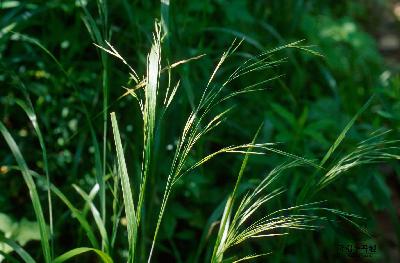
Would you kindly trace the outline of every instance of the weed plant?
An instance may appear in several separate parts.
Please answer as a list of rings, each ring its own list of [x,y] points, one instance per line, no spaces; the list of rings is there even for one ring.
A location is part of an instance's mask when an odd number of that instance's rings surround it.
[[[87,182],[82,183],[76,175],[62,188],[54,178],[54,165],[50,159],[42,117],[31,100],[31,91],[20,76],[2,64],[2,70],[11,76],[12,83],[24,95],[23,99],[11,98],[6,104],[10,107],[19,106],[29,119],[38,140],[41,156],[32,156],[41,161],[43,170],[32,171],[28,159],[33,159],[15,136],[11,125],[1,120],[0,130],[17,164],[6,166],[17,175],[21,174],[31,201],[40,239],[41,251],[34,251],[25,246],[15,234],[0,235],[0,244],[15,253],[1,253],[9,262],[62,262],[73,259],[77,262],[92,261],[94,253],[102,262],[162,262],[169,260],[180,262],[232,262],[259,260],[283,261],[286,247],[296,242],[301,243],[306,230],[316,232],[347,225],[369,237],[364,218],[347,206],[338,206],[331,192],[326,192],[334,186],[340,187],[342,178],[356,178],[360,166],[372,167],[378,163],[399,159],[397,142],[387,129],[379,129],[370,133],[353,147],[343,147],[343,142],[360,116],[368,109],[376,98],[371,98],[349,121],[333,143],[315,132],[311,133],[317,140],[332,144],[327,151],[316,159],[308,159],[309,153],[290,152],[279,142],[263,141],[267,123],[256,113],[249,117],[261,120],[258,129],[244,127],[242,123],[233,124],[230,119],[253,105],[242,103],[243,97],[258,98],[269,95],[273,86],[285,87],[283,74],[277,73],[279,68],[287,69],[296,58],[296,53],[319,57],[319,53],[302,41],[284,44],[282,38],[278,48],[264,50],[260,43],[239,32],[218,28],[208,29],[237,37],[219,59],[206,80],[199,81],[198,75],[190,70],[192,64],[207,58],[202,53],[177,61],[170,61],[173,45],[168,1],[162,1],[161,22],[156,23],[148,56],[142,56],[147,69],[131,65],[131,59],[119,53],[119,42],[112,42],[107,1],[96,1],[100,18],[94,18],[83,1],[79,1],[85,26],[99,53],[101,68],[101,96],[95,97],[102,108],[93,116],[89,103],[78,96],[77,104],[84,118],[88,136],[82,137],[80,149],[88,138],[92,147],[93,166]],[[183,235],[189,226],[177,197],[195,182],[211,175],[226,175],[224,164],[219,160],[232,160],[232,170],[238,170],[229,184],[232,190],[219,189],[219,185],[207,185],[221,193],[216,200],[212,200],[213,208],[197,208],[204,214],[209,214],[208,220],[199,222],[202,235],[185,237],[195,245],[176,244],[175,235]],[[13,32],[11,24],[1,30],[1,35],[13,34],[14,38],[27,43],[44,52],[62,73],[69,87],[77,94],[84,92],[70,71],[65,69],[56,56],[37,40],[23,34]],[[117,101],[111,103],[110,91],[119,87],[112,82],[115,59],[128,71],[129,83]],[[273,103],[271,117],[280,116],[296,129],[302,126],[282,104]],[[225,134],[236,125],[248,137],[249,143],[240,143],[234,139],[221,137],[216,144],[216,133]],[[62,221],[73,219],[74,234],[68,237],[71,242],[70,246],[60,246],[64,233]],[[240,50],[245,43],[255,45],[261,52],[255,56]],[[134,102],[135,111],[110,110],[127,101]],[[208,189],[199,188],[199,197],[204,203],[213,197]],[[127,135],[121,127],[121,119],[133,126],[133,134]],[[170,215],[176,211],[180,212],[179,227]],[[71,174],[80,174],[79,168],[71,168]],[[300,119],[308,118],[306,108],[301,114]],[[287,133],[282,139],[295,140]],[[184,69],[190,69],[188,74],[179,74]],[[127,9],[130,22],[135,19]],[[273,167],[266,165],[273,158]],[[191,84],[191,73],[196,76]],[[186,205],[196,200],[185,200]],[[178,98],[188,96],[188,101]],[[162,151],[165,144],[168,151]],[[8,157],[7,163],[14,163]],[[278,129],[285,130],[282,124]]]
[[[125,95],[134,97],[139,107],[143,122],[134,124],[143,136],[140,176],[133,176],[128,171],[124,147],[117,120],[118,113],[112,112],[110,116],[115,148],[115,163],[108,170],[100,154],[100,149],[96,146],[97,157],[96,182],[88,193],[77,185],[72,186],[85,202],[84,209],[76,208],[57,187],[52,185],[47,166],[47,153],[36,115],[27,95],[28,102],[18,101],[29,118],[39,139],[42,148],[45,177],[29,169],[17,144],[4,124],[0,122],[0,130],[12,152],[28,189],[39,227],[44,262],[63,262],[71,258],[90,251],[94,252],[105,262],[111,262],[116,249],[115,242],[118,235],[124,232],[119,223],[122,218],[127,222],[127,262],[151,262],[159,246],[159,234],[166,210],[171,206],[170,199],[177,183],[185,177],[193,176],[192,172],[218,156],[226,153],[243,154],[243,160],[233,189],[227,198],[218,225],[218,232],[211,228],[197,255],[213,262],[233,261],[237,262],[266,256],[274,251],[244,255],[232,253],[232,248],[250,240],[264,238],[272,242],[277,237],[303,230],[319,230],[326,221],[333,220],[337,217],[347,220],[362,230],[357,222],[358,216],[327,207],[323,201],[312,201],[316,195],[350,169],[360,165],[380,162],[389,159],[398,159],[396,141],[384,140],[385,131],[379,131],[358,145],[354,150],[326,166],[327,162],[338,147],[357,118],[368,107],[369,101],[348,124],[319,163],[281,150],[276,142],[257,143],[259,129],[250,143],[227,146],[198,158],[192,154],[198,142],[215,129],[227,118],[233,107],[217,111],[217,106],[226,104],[232,98],[249,92],[264,92],[268,84],[282,76],[275,76],[248,85],[238,90],[232,90],[229,84],[239,78],[253,74],[260,74],[285,62],[285,59],[275,59],[275,55],[284,49],[290,48],[317,54],[299,41],[266,51],[245,61],[236,68],[222,84],[215,81],[222,67],[240,47],[242,41],[234,40],[230,47],[223,53],[204,88],[201,98],[185,121],[173,155],[163,157],[171,160],[167,178],[152,172],[157,165],[154,160],[156,133],[168,126],[168,110],[179,90],[180,82],[172,83],[174,68],[199,57],[192,58],[164,65],[162,61],[162,41],[166,35],[160,24],[156,23],[152,46],[147,57],[147,69],[145,77],[141,78],[111,44],[94,37],[98,48],[122,61],[127,67],[136,87],[127,89]],[[92,247],[78,247],[58,255],[54,255],[54,249],[50,244],[54,237],[52,205],[52,195],[60,198],[85,233]],[[295,205],[274,210],[272,204],[285,193],[285,189],[277,184],[283,175],[300,166],[309,166],[315,172],[307,177]],[[244,180],[249,157],[253,155],[266,155],[270,153],[281,155],[284,162],[259,179],[257,183],[244,192],[240,188]],[[155,222],[149,215],[144,221],[143,216],[154,213],[147,210],[155,200],[148,195],[149,180],[165,182],[161,203],[155,202],[158,212]],[[44,180],[48,193],[48,219],[45,218],[35,180]],[[1,241],[12,247],[25,262],[36,262],[33,258],[13,240],[3,236]],[[107,218],[106,201],[112,203],[112,215]],[[211,255],[202,251],[205,246],[212,250]],[[105,96],[103,109],[107,112],[108,102]],[[104,156],[107,149],[106,135],[104,135]],[[161,85],[165,74],[167,79],[166,88]],[[108,84],[104,82],[104,95],[107,96]],[[107,70],[105,65],[104,78],[107,83]],[[107,64],[106,59],[102,56],[103,64]],[[107,134],[107,123],[103,132]]]

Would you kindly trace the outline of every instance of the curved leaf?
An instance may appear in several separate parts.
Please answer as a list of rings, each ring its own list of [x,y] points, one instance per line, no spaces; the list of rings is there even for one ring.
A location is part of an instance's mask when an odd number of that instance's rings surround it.
[[[65,253],[54,259],[53,263],[61,263],[66,261],[74,257],[87,252],[93,252],[97,254],[102,260],[103,262],[108,263],[113,263],[113,261],[109,255],[97,249],[85,247],[79,247],[81,248],[76,248],[69,251]]]

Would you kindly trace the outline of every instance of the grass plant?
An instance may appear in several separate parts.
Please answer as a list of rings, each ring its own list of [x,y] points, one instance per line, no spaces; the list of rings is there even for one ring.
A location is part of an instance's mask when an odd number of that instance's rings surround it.
[[[93,16],[85,1],[79,0],[84,24],[98,53],[101,66],[101,109],[93,116],[83,100],[79,101],[88,128],[93,155],[92,180],[83,187],[79,180],[69,185],[70,193],[61,190],[51,175],[49,152],[39,115],[22,80],[12,73],[14,82],[23,93],[24,99],[11,99],[26,113],[40,146],[43,171],[35,171],[29,168],[23,148],[18,143],[6,123],[0,120],[0,131],[17,164],[12,170],[21,174],[31,201],[35,218],[39,227],[42,253],[37,257],[11,238],[0,233],[0,242],[8,245],[23,262],[31,263],[35,262],[58,263],[85,258],[85,254],[95,255],[103,262],[154,262],[161,260],[156,254],[170,245],[177,260],[183,262],[181,254],[189,262],[233,262],[250,261],[276,254],[283,255],[288,236],[303,231],[320,231],[332,222],[345,221],[361,232],[369,235],[363,224],[363,218],[354,212],[331,206],[329,200],[320,200],[320,193],[360,166],[369,166],[400,159],[398,140],[388,138],[391,131],[384,129],[376,130],[350,150],[340,148],[356,122],[375,100],[372,96],[348,122],[326,153],[316,160],[307,158],[307,154],[297,154],[284,150],[281,142],[262,142],[265,124],[261,124],[250,142],[231,144],[222,139],[220,143],[210,143],[214,147],[203,147],[215,132],[229,129],[223,125],[242,107],[240,97],[258,94],[267,95],[273,85],[282,85],[285,74],[276,73],[278,68],[295,59],[295,51],[319,57],[323,56],[303,40],[283,44],[276,48],[264,50],[261,44],[241,33],[228,31],[236,37],[216,62],[207,79],[193,84],[199,89],[190,92],[189,101],[179,99],[184,81],[191,78],[177,73],[181,68],[204,59],[205,54],[197,54],[171,63],[174,41],[168,0],[161,0],[161,22],[155,22],[149,51],[145,59],[145,66],[133,65],[118,50],[118,42],[114,43],[110,29],[108,3],[104,0],[97,0],[98,19]],[[163,228],[168,222],[168,213],[176,201],[175,196],[195,179],[195,174],[206,177],[209,164],[215,168],[216,159],[233,153],[232,161],[242,158],[232,189],[224,198],[213,203],[220,203],[203,226],[203,233],[194,251],[179,251],[171,239],[163,238]],[[84,238],[65,251],[55,246],[61,232],[55,223],[58,216],[73,218]],[[113,72],[113,62],[126,67],[130,88],[124,88],[116,102],[110,99],[111,89],[117,89],[111,80]],[[50,51],[37,40],[15,32],[21,39],[44,51],[61,71],[75,92],[79,92],[78,84]],[[260,241],[269,242],[281,241],[278,250],[263,251],[248,249],[247,244]],[[250,165],[252,161],[274,158],[280,161],[273,167],[263,167],[263,176]],[[115,105],[126,101],[135,103],[135,117],[113,109]],[[128,136],[121,127],[121,118],[132,120],[134,135]],[[240,50],[246,42],[260,50],[260,54],[252,55]],[[168,151],[159,150],[162,143],[176,139],[176,144],[171,144]],[[192,109],[187,115],[182,109],[182,116],[176,117],[176,108]],[[292,122],[298,122],[283,110],[281,115]],[[134,14],[127,9],[130,24],[135,20]],[[96,119],[100,115],[102,129],[96,129]],[[6,259],[17,261],[13,254],[2,254]],[[179,129],[178,134],[169,126],[172,121]],[[55,204],[62,204],[63,214]],[[301,183],[288,185],[287,180]],[[294,199],[286,198],[290,194],[296,195]],[[174,137],[162,138],[174,133]],[[128,1],[124,1],[124,6],[129,6]],[[245,127],[240,128],[253,133]]]

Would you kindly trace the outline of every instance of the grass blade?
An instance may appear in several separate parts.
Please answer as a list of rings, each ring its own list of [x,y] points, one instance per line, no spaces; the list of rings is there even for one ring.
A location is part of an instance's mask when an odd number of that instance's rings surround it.
[[[23,102],[24,101],[17,100],[17,104],[24,110],[30,120],[38,138],[41,147],[42,153],[42,157],[44,165],[44,170],[46,178],[46,182],[48,189],[47,194],[49,214],[50,237],[51,245],[51,255],[54,256],[53,239],[54,232],[53,221],[53,215],[52,202],[50,186],[50,176],[48,166],[47,150],[44,141],[43,136],[41,131],[37,120],[37,116],[34,110],[32,103],[24,85],[21,83],[23,90],[28,101],[28,105]]]
[[[214,262],[218,262],[222,261],[225,242],[228,230],[229,230],[229,220],[236,196],[237,192],[239,186],[245,170],[252,147],[249,147],[243,159],[236,183],[231,195],[228,199],[224,212],[221,223],[214,249],[211,261]],[[253,139],[251,144],[254,144],[257,137],[263,125],[260,125]]]
[[[96,184],[91,191],[89,195],[82,190],[79,186],[75,185],[73,185],[74,188],[81,196],[89,206],[96,224],[100,233],[102,240],[102,247],[106,250],[104,251],[108,252],[109,246],[107,231],[106,230],[104,221],[102,219],[98,210],[93,203],[93,200],[99,189],[99,185],[97,184]]]
[[[5,237],[4,236],[0,234],[0,242],[4,243],[10,246],[26,263],[36,263],[36,261],[20,246],[14,241]]]
[[[368,108],[372,101],[374,97],[372,96],[363,106],[353,117],[345,127],[340,134],[328,151],[322,160],[320,164],[320,166],[323,166],[343,140],[345,137],[347,133],[361,114]]]
[[[99,245],[96,238],[94,233],[90,225],[80,210],[75,207],[69,200],[55,185],[51,184],[50,185],[51,191],[66,205],[71,212],[72,213],[72,217],[77,219],[81,225],[81,226],[88,237],[91,244],[96,248],[100,247],[99,246]],[[30,171],[33,176],[39,180],[44,180],[42,176],[33,171]],[[18,170],[18,167],[14,168]]]
[[[110,256],[100,250],[92,248],[84,247],[79,247],[81,248],[76,248],[64,253],[65,254],[63,254],[56,258],[54,260],[52,263],[61,263],[66,261],[81,254],[89,252],[93,252],[97,254],[102,260],[105,263],[113,263],[113,261]]]
[[[164,37],[168,37],[169,29],[169,14],[170,0],[161,0],[161,23],[163,30],[164,34],[163,39]]]
[[[90,132],[95,150],[95,155],[94,153],[95,161],[96,175],[96,179],[100,186],[100,198],[103,222],[105,219],[105,184],[103,176],[105,173],[105,164],[102,167],[101,160],[101,156],[97,139],[93,126],[93,124],[86,106],[81,99],[79,101],[83,110],[89,126]],[[73,79],[70,76],[70,75],[64,68],[57,58],[42,44],[37,40],[28,36],[18,33],[13,33],[17,36],[22,40],[26,42],[37,46],[52,59],[67,78],[70,81],[75,92],[78,92],[78,90]],[[86,8],[83,8],[87,19],[83,19],[89,31],[95,33],[91,33],[93,40],[102,43],[101,35],[92,17]],[[106,115],[108,106],[106,104],[102,112],[104,115],[104,133],[105,135],[107,131],[107,124]],[[103,140],[104,141],[103,146],[105,152],[105,146],[106,140],[104,135]],[[102,56],[104,62],[107,59],[106,56]],[[104,163],[105,163],[105,154],[104,152],[103,159]],[[84,7],[84,6],[81,1],[81,6]],[[103,79],[105,78],[103,75]],[[108,94],[108,90],[106,93]]]
[[[143,160],[142,174],[137,211],[137,224],[140,224],[142,210],[148,175],[150,171],[150,164],[152,156],[156,115],[157,101],[157,93],[159,84],[161,52],[160,35],[160,29],[158,24],[156,24],[156,32],[153,45],[147,59],[147,81],[145,91],[145,100],[143,116],[144,122],[144,137]]]
[[[30,195],[32,202],[36,218],[39,224],[42,248],[45,260],[46,263],[51,262],[51,257],[49,241],[49,236],[41,204],[40,203],[39,195],[38,195],[35,183],[30,173],[27,165],[21,153],[19,148],[9,132],[2,122],[0,122],[0,131],[5,139],[13,154],[20,168],[25,182],[29,190]]]
[[[107,143],[108,117],[107,113],[109,101],[109,64],[108,57],[103,53],[101,53],[102,73],[102,79],[103,107],[102,113],[103,117],[103,158],[100,157],[100,153],[98,149],[97,142],[95,138],[94,139],[96,150],[95,154],[96,160],[96,178],[100,188],[100,199],[102,220],[105,221],[106,213],[105,185],[106,163],[106,147]],[[108,11],[106,1],[100,0],[96,0],[102,26],[100,29],[95,20],[81,0],[80,3],[85,15],[82,18],[93,41],[101,47],[108,39]]]
[[[99,246],[98,242],[94,233],[90,225],[86,219],[78,209],[74,206],[72,204],[68,199],[58,188],[53,185],[51,185],[51,189],[54,194],[68,207],[72,214],[72,216],[78,220],[81,226],[88,237],[89,240],[94,247],[98,248]]]
[[[222,252],[224,249],[224,244],[226,240],[229,229],[230,224],[229,223],[231,214],[232,204],[233,199],[231,194],[231,196],[229,196],[225,206],[221,221],[219,230],[212,257],[211,262],[215,263],[216,262],[221,262],[223,258],[223,254]]]
[[[137,219],[134,204],[133,197],[126,165],[124,154],[117,122],[116,117],[114,111],[111,114],[111,121],[115,144],[118,162],[118,172],[120,176],[121,180],[122,189],[124,204],[125,212],[127,220],[128,235],[129,251],[129,257],[128,262],[133,262],[134,260],[137,236]]]

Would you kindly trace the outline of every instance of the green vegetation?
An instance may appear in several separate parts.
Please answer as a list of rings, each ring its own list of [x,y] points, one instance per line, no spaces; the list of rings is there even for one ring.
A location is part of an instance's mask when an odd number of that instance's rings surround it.
[[[394,233],[395,242],[400,243],[400,222],[398,212],[399,159],[400,81],[395,69],[386,66],[368,30],[371,22],[365,18],[373,7],[385,8],[386,1],[369,0],[367,4],[339,1],[332,3],[314,0],[260,1],[223,0],[182,2],[170,1],[85,1],[38,0],[20,1],[3,0],[0,5],[0,185],[0,262],[284,262],[346,262],[352,258],[338,248],[342,246],[377,246],[371,257],[361,256],[364,261],[394,260],[384,232]]]

